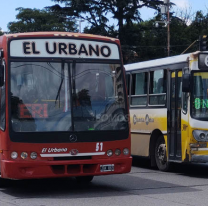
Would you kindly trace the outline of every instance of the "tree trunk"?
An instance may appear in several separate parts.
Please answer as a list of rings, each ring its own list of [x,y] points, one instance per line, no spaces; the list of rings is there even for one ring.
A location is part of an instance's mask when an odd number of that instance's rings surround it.
[[[118,7],[118,23],[119,29],[118,27],[119,33],[119,37],[121,44],[124,42],[123,27],[123,7]]]

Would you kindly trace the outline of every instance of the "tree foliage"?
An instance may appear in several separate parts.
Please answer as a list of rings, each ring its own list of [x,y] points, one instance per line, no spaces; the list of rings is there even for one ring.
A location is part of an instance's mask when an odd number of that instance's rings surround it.
[[[76,31],[76,27],[74,22],[71,20],[62,17],[56,16],[52,13],[46,10],[47,9],[40,10],[36,9],[24,8],[21,7],[16,9],[19,12],[16,17],[18,21],[10,22],[9,21],[8,28],[10,33],[27,32],[48,31]]]
[[[48,7],[51,11],[59,13],[59,14],[71,17],[75,19],[83,19],[88,22],[92,26],[87,30],[90,31],[101,32],[101,34],[112,33],[116,33],[113,31],[114,27],[108,25],[109,23],[109,19],[113,19],[116,20],[118,28],[118,35],[121,42],[123,43],[125,39],[124,30],[124,24],[131,26],[135,22],[140,22],[142,21],[139,10],[143,7],[147,7],[152,8],[158,10],[159,6],[163,4],[163,1],[159,0],[52,0],[54,2],[63,4],[65,6],[60,6],[60,4],[55,5],[50,7]]]
[[[0,36],[4,34],[2,31],[1,26],[0,29]]]
[[[138,24],[134,24],[129,30],[129,28],[125,31],[127,36],[126,40],[126,45],[123,45],[124,62],[127,63],[142,61],[165,57],[167,56],[167,27],[164,26],[164,24],[159,26],[157,29],[155,26],[155,22],[161,19],[160,14],[152,19]],[[198,40],[200,35],[208,35],[208,13],[204,14],[200,11],[197,11],[193,17],[187,20],[187,17],[181,16],[180,18],[175,16],[174,14],[171,14],[170,33],[170,56],[179,55],[183,53],[192,52],[199,50],[199,45]],[[189,48],[189,47],[193,42],[194,44]]]
[[[192,19],[192,23],[188,26],[186,33],[187,33],[187,38],[191,40],[192,41],[193,41],[199,38],[200,35],[208,35],[208,13],[204,14],[203,13],[202,11],[197,11],[193,20]]]
[[[16,8],[20,12],[17,16],[18,21],[8,23],[10,32],[44,31],[76,31],[76,21],[83,20],[87,21],[89,26],[84,29],[84,33],[88,33],[114,37],[119,37],[121,42],[124,59],[124,63],[128,63],[141,61],[165,57],[167,56],[167,26],[161,24],[157,29],[155,26],[156,21],[166,20],[166,16],[158,12],[156,16],[147,21],[142,21],[142,18],[140,14],[140,8],[145,7],[155,9],[155,11],[159,10],[159,6],[165,3],[161,0],[53,0],[56,4],[54,6],[48,7],[42,10],[32,9]],[[198,39],[200,35],[208,35],[208,14],[199,11],[194,14],[187,10],[179,13],[170,13],[170,55],[178,55],[185,51],[192,43]],[[198,50],[198,43],[196,43],[187,51],[190,52]],[[116,20],[117,25],[113,25]]]

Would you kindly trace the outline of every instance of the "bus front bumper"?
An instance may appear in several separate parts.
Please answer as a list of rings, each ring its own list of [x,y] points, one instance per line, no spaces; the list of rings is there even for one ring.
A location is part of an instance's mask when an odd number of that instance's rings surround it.
[[[205,163],[208,162],[208,155],[199,155],[195,154],[191,156],[191,162]]]
[[[33,161],[28,162],[8,160],[1,160],[1,177],[11,179],[27,179],[50,178],[66,177],[79,176],[94,176],[103,175],[118,174],[127,173],[131,171],[132,157],[127,157],[125,158],[109,159],[87,160],[80,160],[75,162],[73,161]],[[111,171],[101,171],[101,167],[105,166],[106,164],[109,169],[109,165],[113,166]]]

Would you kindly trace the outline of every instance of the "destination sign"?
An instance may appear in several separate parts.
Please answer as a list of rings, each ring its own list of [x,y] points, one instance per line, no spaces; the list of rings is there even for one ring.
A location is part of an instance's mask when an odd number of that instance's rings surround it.
[[[208,99],[205,99],[195,98],[194,105],[195,105],[195,109],[199,109],[204,108],[202,109],[208,108]]]
[[[119,60],[119,50],[117,44],[95,41],[80,40],[72,39],[22,39],[20,40],[15,40],[11,41],[10,46],[10,56],[13,57],[39,57],[37,58],[44,57],[49,58],[53,57],[58,58],[81,58],[94,59],[92,58],[101,59],[112,59]]]
[[[208,69],[208,53],[200,53],[199,56],[198,61],[198,65],[199,69]]]

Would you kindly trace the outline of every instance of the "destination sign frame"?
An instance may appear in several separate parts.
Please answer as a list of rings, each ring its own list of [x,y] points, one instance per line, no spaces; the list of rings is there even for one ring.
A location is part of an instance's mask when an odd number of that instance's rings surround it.
[[[10,52],[10,57],[31,58],[74,58],[97,59],[101,59],[118,60],[120,59],[119,48],[116,43],[112,43],[100,41],[87,40],[79,39],[54,38],[29,38],[27,39],[16,39],[11,41],[9,46]]]

